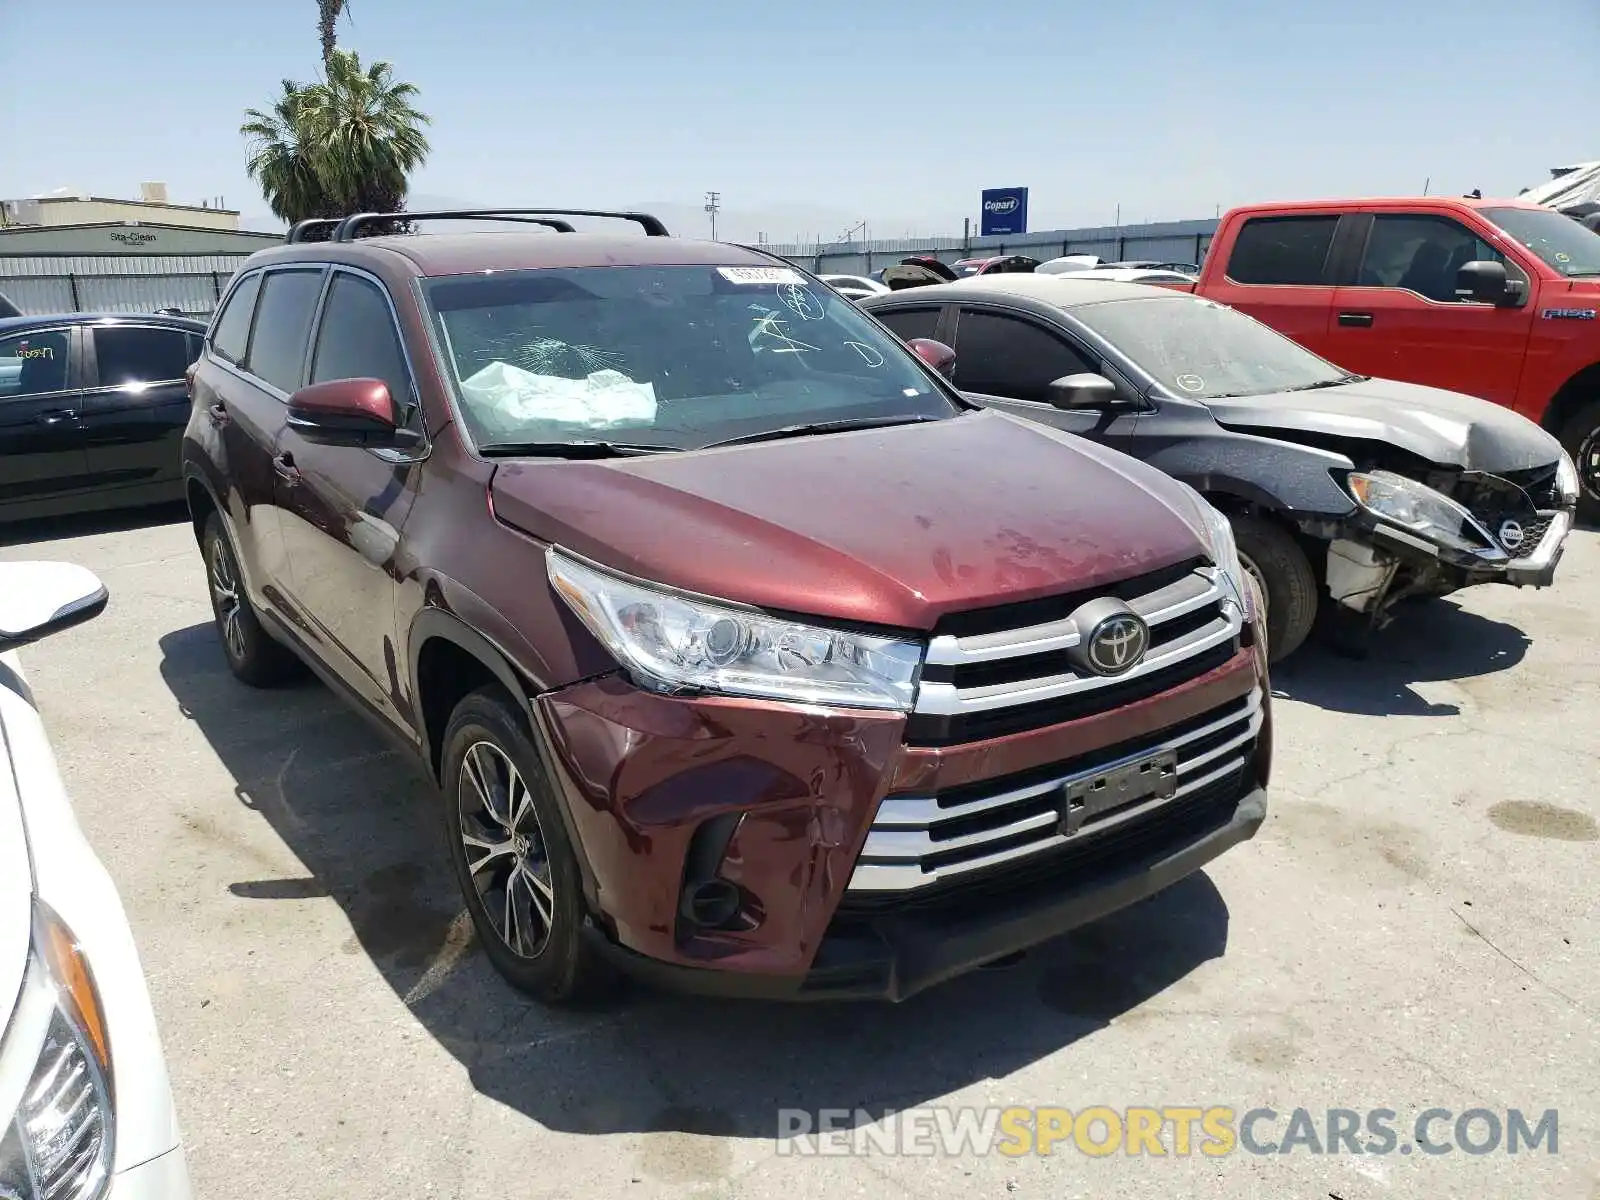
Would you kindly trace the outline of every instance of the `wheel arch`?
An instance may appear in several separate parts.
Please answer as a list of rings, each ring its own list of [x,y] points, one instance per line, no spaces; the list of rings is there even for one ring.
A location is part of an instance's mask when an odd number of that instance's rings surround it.
[[[1600,403],[1600,360],[1575,372],[1555,393],[1546,407],[1540,422],[1543,428],[1554,435],[1560,436],[1567,422],[1587,405],[1591,403]]]
[[[224,509],[217,500],[208,483],[195,473],[191,472],[185,474],[185,498],[197,544],[202,539],[206,523],[212,513],[223,513]]]
[[[455,707],[467,694],[490,685],[504,692],[521,713],[527,733],[540,758],[579,867],[585,899],[591,912],[598,912],[598,888],[594,871],[571,812],[571,801],[544,723],[535,709],[536,687],[493,642],[453,614],[436,606],[423,609],[412,622],[408,647],[408,666],[414,715],[417,723],[424,766],[433,782],[444,790],[443,756],[445,731]]]
[[[444,609],[429,607],[421,611],[412,624],[409,640],[409,669],[413,703],[429,771],[436,782],[441,778],[444,732],[454,708],[465,695],[486,685],[497,684],[521,711],[530,731],[539,736],[529,684],[515,669],[506,655],[484,636]]]

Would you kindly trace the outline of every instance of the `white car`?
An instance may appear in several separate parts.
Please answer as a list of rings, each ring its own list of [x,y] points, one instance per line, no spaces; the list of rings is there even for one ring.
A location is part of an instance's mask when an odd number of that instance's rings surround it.
[[[0,562],[0,1019],[0,1200],[189,1200],[190,1186],[158,1030],[135,944],[116,888],[79,828],[15,649],[98,616],[108,600],[106,590],[90,571],[63,563]]]
[[[873,295],[887,293],[890,289],[880,282],[866,277],[852,275],[830,274],[817,277],[850,300],[857,300]]]
[[[1097,280],[1113,282],[1153,284],[1166,283],[1197,283],[1197,276],[1173,270],[1154,268],[1133,268],[1099,267],[1068,273],[1067,277],[1074,280]]]

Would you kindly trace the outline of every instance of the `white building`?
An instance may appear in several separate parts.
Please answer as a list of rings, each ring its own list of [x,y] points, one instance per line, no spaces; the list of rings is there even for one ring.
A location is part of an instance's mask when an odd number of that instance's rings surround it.
[[[239,213],[216,204],[182,205],[169,202],[164,184],[143,184],[139,201],[59,193],[0,202],[0,293],[24,314],[63,312],[147,312],[169,307],[200,317],[211,313],[229,278],[250,253],[281,241],[281,234],[239,231]]]

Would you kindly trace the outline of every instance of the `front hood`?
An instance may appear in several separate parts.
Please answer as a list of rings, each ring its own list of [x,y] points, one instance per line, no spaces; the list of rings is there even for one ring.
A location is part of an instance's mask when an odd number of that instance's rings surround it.
[[[1464,394],[1386,379],[1372,379],[1336,387],[1206,401],[1218,423],[1230,428],[1293,440],[1295,432],[1388,443],[1440,466],[1498,473],[1551,465],[1557,461],[1560,443],[1536,424],[1502,406]]]
[[[31,937],[33,876],[19,797],[8,746],[4,742],[3,721],[8,712],[20,706],[21,675],[14,655],[0,655],[0,1034],[6,1029],[20,991],[28,960]]]
[[[498,468],[491,485],[495,513],[510,525],[620,571],[674,587],[758,606],[845,621],[926,630],[947,613],[1094,587],[1205,555],[1197,513],[1186,487],[1130,458],[1058,431],[988,410],[938,422],[602,462],[513,462]]]

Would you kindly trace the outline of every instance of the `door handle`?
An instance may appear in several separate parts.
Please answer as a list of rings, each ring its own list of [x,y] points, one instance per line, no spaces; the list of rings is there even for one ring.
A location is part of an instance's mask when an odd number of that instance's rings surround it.
[[[1338,315],[1338,325],[1345,327],[1371,327],[1374,323],[1374,314],[1369,312],[1341,311]]]
[[[75,410],[66,409],[62,410],[52,410],[38,414],[36,420],[39,424],[49,427],[78,423],[80,419],[79,415]]]
[[[207,416],[214,427],[220,428],[228,424],[231,418],[226,409],[220,402],[207,407]]]
[[[289,485],[297,484],[302,478],[301,473],[294,463],[293,456],[287,452],[273,458],[273,466],[276,474]]]

